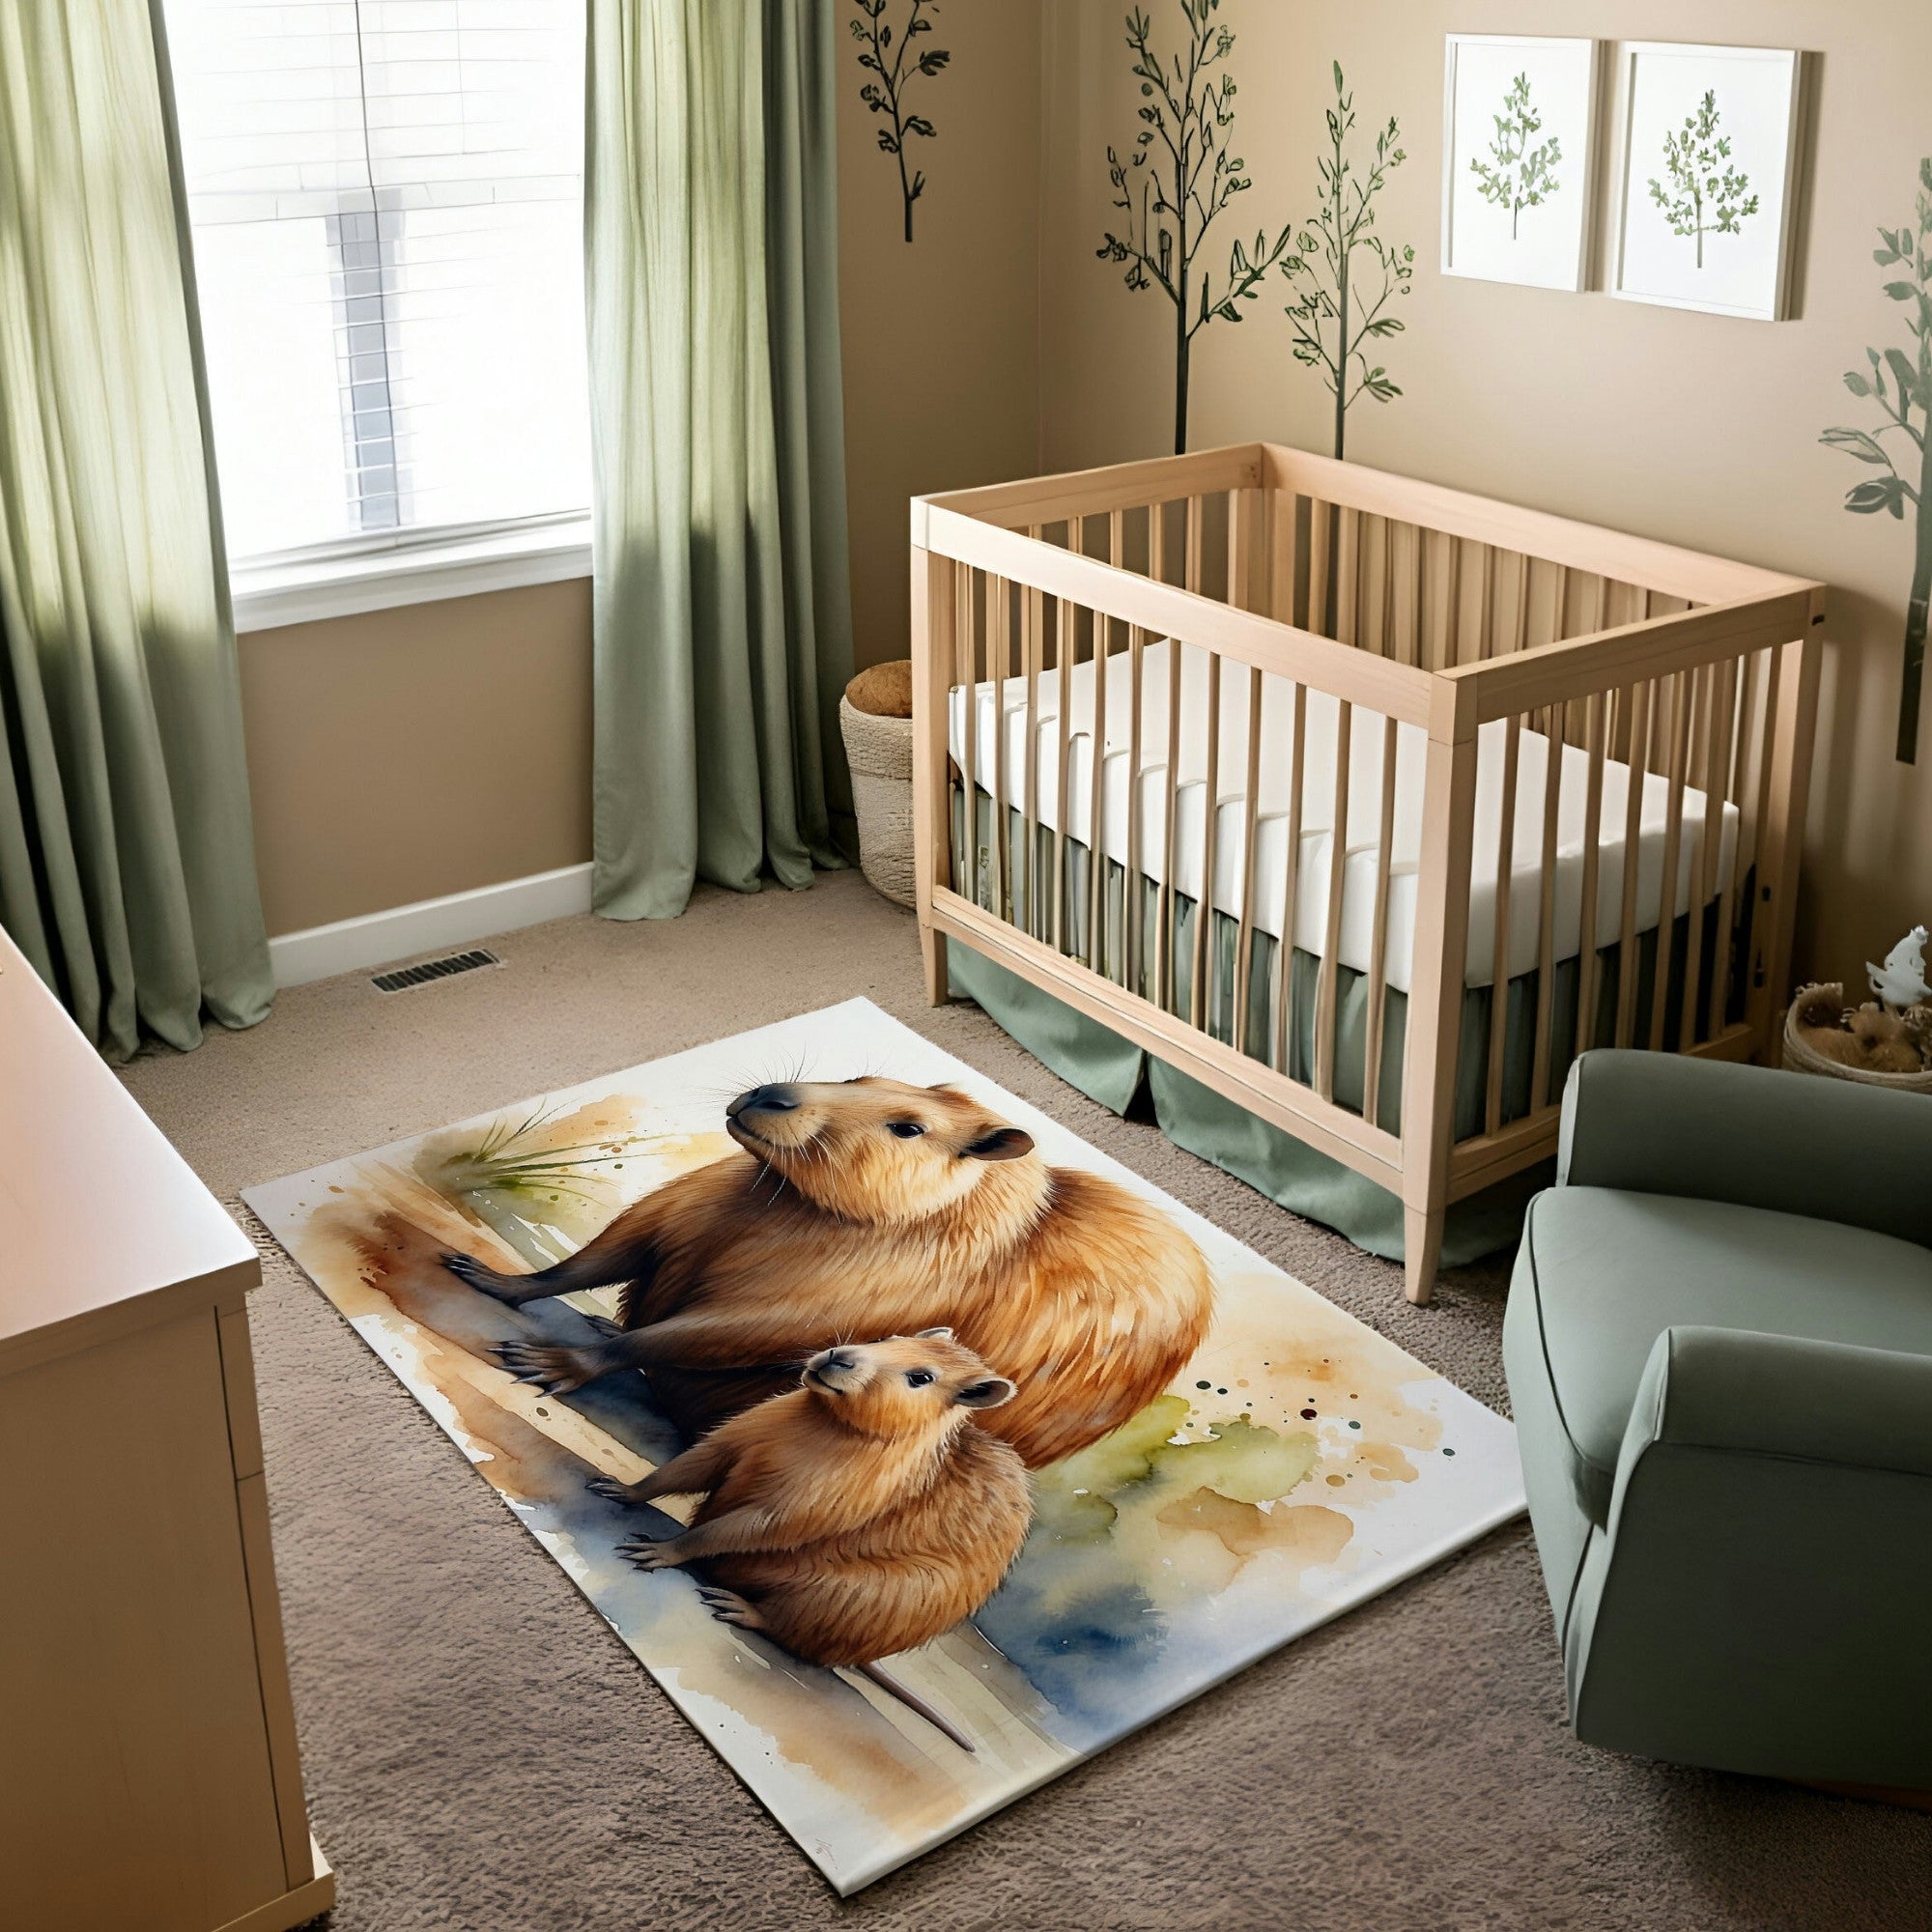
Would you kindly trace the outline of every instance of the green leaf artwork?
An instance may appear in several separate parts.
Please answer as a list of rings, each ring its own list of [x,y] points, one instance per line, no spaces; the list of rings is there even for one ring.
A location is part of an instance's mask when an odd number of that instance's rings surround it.
[[[847,22],[851,33],[860,43],[859,66],[875,77],[861,85],[861,99],[867,108],[890,123],[876,129],[879,149],[896,159],[903,205],[903,237],[908,245],[914,239],[914,204],[923,191],[926,178],[921,169],[908,170],[906,148],[909,138],[932,138],[937,131],[930,119],[908,110],[905,96],[915,78],[938,76],[952,59],[948,51],[919,44],[923,37],[930,35],[938,9],[933,0],[910,0],[909,12],[897,31],[886,17],[891,0],[856,0],[857,15]]]
[[[1376,135],[1372,159],[1360,162],[1349,151],[1356,115],[1338,62],[1333,67],[1335,100],[1326,111],[1328,152],[1318,156],[1320,207],[1294,234],[1294,252],[1282,258],[1281,270],[1295,294],[1285,311],[1293,325],[1294,360],[1319,371],[1334,396],[1333,454],[1344,457],[1348,409],[1364,393],[1382,404],[1403,393],[1380,363],[1370,363],[1368,346],[1405,331],[1405,323],[1389,309],[1392,301],[1409,294],[1415,250],[1385,242],[1376,228],[1376,201],[1391,172],[1406,160],[1394,117]]]
[[[1196,265],[1209,229],[1236,195],[1252,187],[1243,159],[1232,151],[1236,83],[1225,66],[1236,36],[1213,19],[1222,0],[1178,0],[1184,46],[1169,60],[1153,50],[1151,18],[1137,7],[1125,17],[1125,39],[1143,104],[1137,114],[1143,126],[1124,160],[1111,145],[1106,152],[1114,206],[1123,216],[1120,233],[1106,231],[1097,257],[1125,267],[1124,286],[1137,292],[1158,287],[1175,310],[1174,442],[1177,455],[1186,448],[1192,338],[1212,321],[1241,322],[1240,302],[1255,300],[1265,274],[1290,247],[1288,225],[1271,242],[1264,229],[1258,231],[1251,250],[1238,236],[1232,242],[1226,272],[1217,291],[1211,270]]]
[[[1898,761],[1916,763],[1932,570],[1932,156],[1920,160],[1915,211],[1916,221],[1892,230],[1881,227],[1873,260],[1883,271],[1902,267],[1905,273],[1884,283],[1883,295],[1907,310],[1902,319],[1913,348],[1866,349],[1867,369],[1847,371],[1844,384],[1855,397],[1875,402],[1886,419],[1870,429],[1836,427],[1823,432],[1821,442],[1885,473],[1856,483],[1846,494],[1844,508],[1859,516],[1885,514],[1903,523],[1910,510],[1915,541],[1915,561],[1907,604],[1896,745]]]
[[[1720,117],[1714,91],[1707,90],[1697,109],[1687,118],[1681,130],[1664,134],[1663,152],[1668,187],[1656,177],[1648,180],[1649,192],[1675,235],[1695,241],[1697,268],[1703,268],[1705,234],[1739,234],[1744,220],[1759,212],[1759,197],[1749,190],[1749,177],[1733,165],[1730,136],[1718,133]]]
[[[1563,156],[1558,136],[1532,146],[1533,137],[1542,130],[1542,116],[1532,104],[1529,75],[1525,71],[1517,76],[1504,98],[1503,111],[1493,116],[1495,133],[1489,150],[1490,158],[1472,157],[1469,166],[1479,179],[1481,198],[1510,212],[1513,242],[1518,239],[1520,211],[1539,206],[1561,188],[1555,170]]]

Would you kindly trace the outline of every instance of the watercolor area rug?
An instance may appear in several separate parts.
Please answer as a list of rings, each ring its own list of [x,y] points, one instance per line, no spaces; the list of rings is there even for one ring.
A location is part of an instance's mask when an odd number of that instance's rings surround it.
[[[854,1000],[246,1191],[248,1204],[570,1577],[679,1708],[841,1893],[854,1891],[1277,1648],[1479,1537],[1524,1507],[1511,1426],[1347,1314],[864,1000]]]

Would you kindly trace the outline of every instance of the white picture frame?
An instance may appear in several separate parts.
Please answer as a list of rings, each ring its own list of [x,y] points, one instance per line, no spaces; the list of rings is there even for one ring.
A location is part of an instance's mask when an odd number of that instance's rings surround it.
[[[1602,43],[1590,39],[1453,33],[1445,36],[1441,269],[1452,275],[1575,292],[1586,286],[1596,194],[1597,112]]]
[[[1613,194],[1605,270],[1608,292],[1622,298],[1765,322],[1788,317],[1806,62],[1798,49],[1626,41],[1616,43],[1612,59]]]

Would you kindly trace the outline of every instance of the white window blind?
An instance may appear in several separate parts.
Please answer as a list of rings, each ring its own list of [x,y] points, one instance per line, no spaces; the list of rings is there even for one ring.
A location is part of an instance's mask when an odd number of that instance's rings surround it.
[[[582,512],[589,503],[588,411],[583,341],[582,222],[583,0],[165,0],[205,339],[217,461],[231,557],[243,559],[334,545],[351,552]]]

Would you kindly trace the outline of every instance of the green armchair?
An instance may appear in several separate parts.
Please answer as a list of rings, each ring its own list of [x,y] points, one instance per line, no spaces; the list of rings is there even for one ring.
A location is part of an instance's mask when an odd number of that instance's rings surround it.
[[[1574,1065],[1565,1094],[1556,1185],[1531,1203],[1505,1317],[1504,1355],[1537,1545],[1565,1659],[1572,1725],[1583,1741],[1680,1763],[1821,1782],[1932,1789],[1932,1100],[1825,1079],[1644,1052],[1590,1051]]]

